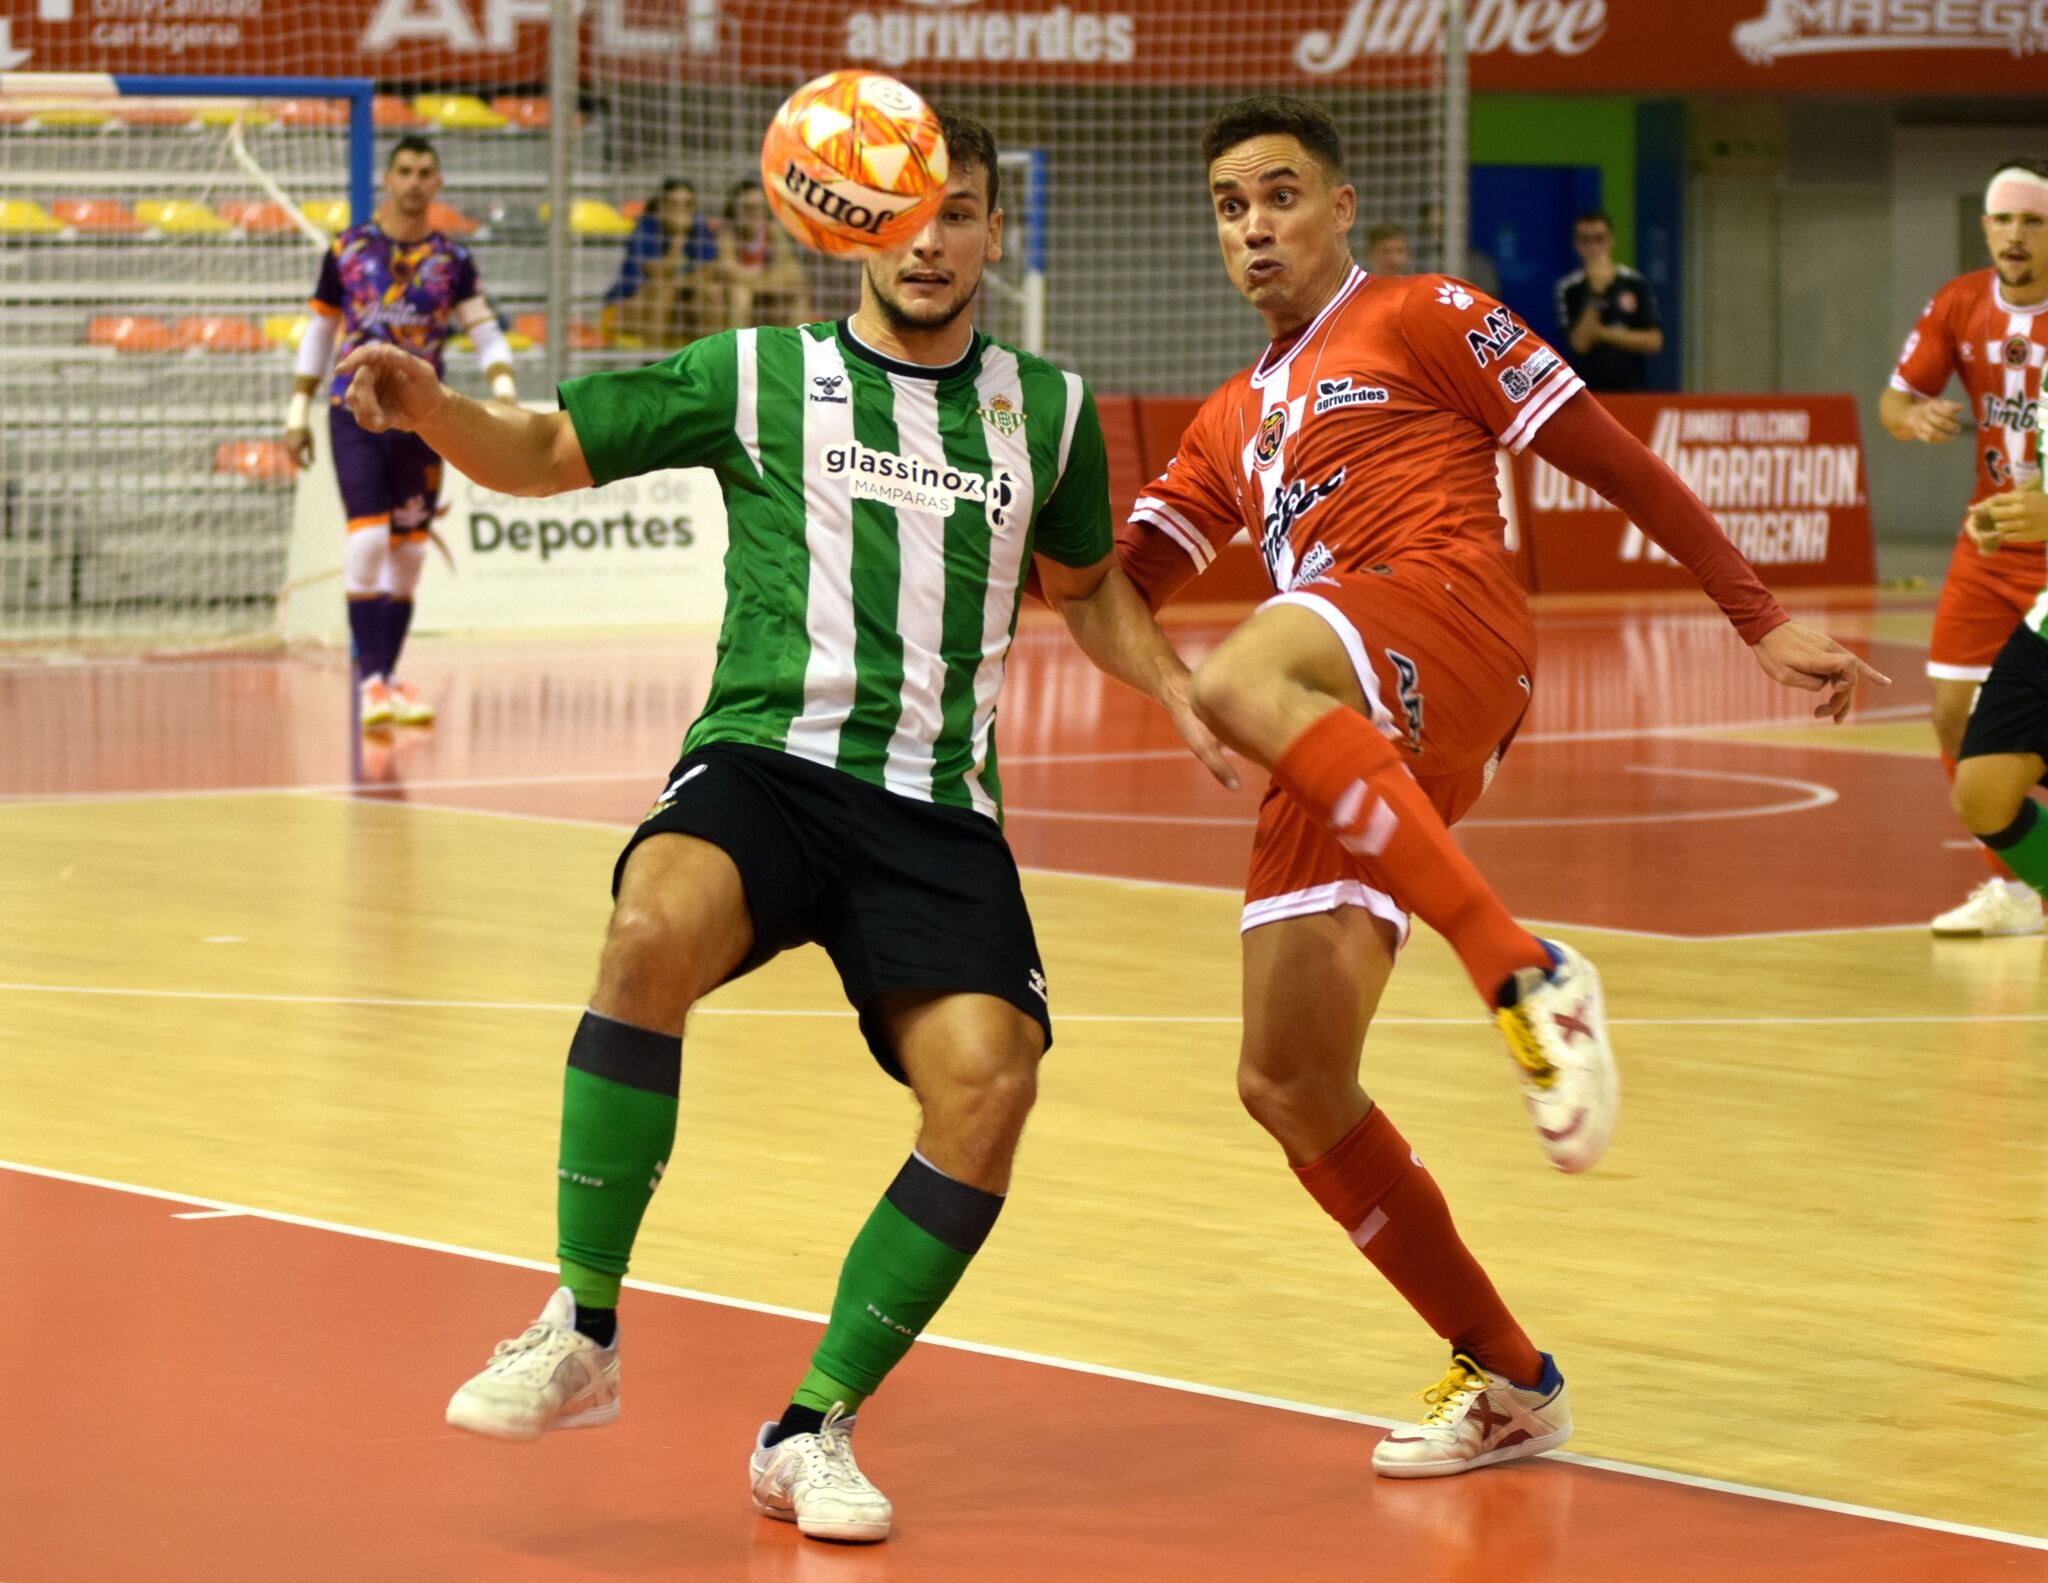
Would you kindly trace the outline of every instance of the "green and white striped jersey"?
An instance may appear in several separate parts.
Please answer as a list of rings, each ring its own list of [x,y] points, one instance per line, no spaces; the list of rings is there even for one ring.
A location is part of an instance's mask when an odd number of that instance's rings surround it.
[[[789,752],[907,796],[1001,816],[994,733],[997,700],[1031,554],[1082,567],[1113,553],[1106,460],[1094,402],[1079,377],[978,334],[960,362],[939,369],[901,363],[863,346],[845,322],[719,333],[639,370],[594,373],[565,382],[559,391],[597,484],[665,468],[705,466],[718,478],[727,508],[726,603],[710,694],[683,747],[742,742]]]

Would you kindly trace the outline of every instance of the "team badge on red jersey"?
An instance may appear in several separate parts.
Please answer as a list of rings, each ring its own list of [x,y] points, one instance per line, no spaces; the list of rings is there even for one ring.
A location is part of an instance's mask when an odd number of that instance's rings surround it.
[[[2010,368],[2021,368],[2028,365],[2031,347],[2031,341],[2027,336],[2013,335],[2006,340],[2003,350],[2003,363]]]
[[[1285,434],[1286,422],[1286,412],[1284,408],[1273,408],[1264,418],[1259,429],[1254,452],[1256,464],[1262,468],[1270,466],[1278,457]]]

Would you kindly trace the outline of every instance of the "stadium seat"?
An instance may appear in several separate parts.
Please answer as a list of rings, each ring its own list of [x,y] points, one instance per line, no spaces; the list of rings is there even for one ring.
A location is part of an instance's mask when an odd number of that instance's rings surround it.
[[[295,349],[299,344],[310,321],[309,314],[276,314],[265,316],[261,328],[265,341],[271,344]]]
[[[429,224],[450,237],[459,237],[470,235],[478,229],[478,223],[449,204],[439,199],[430,204],[428,215]]]
[[[173,328],[173,342],[177,347],[224,353],[247,353],[264,351],[268,344],[260,331],[246,320],[237,317],[220,315],[194,315],[180,318]]]
[[[190,124],[194,117],[194,108],[189,104],[143,101],[121,104],[115,106],[115,113],[124,125],[130,127],[182,127]]]
[[[623,215],[609,203],[600,199],[573,199],[569,219],[569,229],[573,235],[597,237],[623,237],[631,234],[635,228],[634,222]],[[542,222],[547,222],[551,213],[551,205],[542,202],[536,210]]]
[[[108,347],[120,353],[143,353],[167,351],[173,346],[170,329],[160,320],[131,316],[107,316],[93,319],[88,326],[87,335],[88,344]]]
[[[350,203],[346,198],[312,199],[302,205],[302,213],[319,228],[331,234],[337,233],[347,228],[350,222]]]
[[[419,115],[408,101],[398,95],[378,94],[373,97],[373,124],[379,130],[415,129],[425,125],[424,118]]]
[[[573,350],[597,350],[605,347],[606,341],[597,326],[580,319],[572,319],[570,324],[569,345]]]
[[[212,234],[223,233],[233,229],[228,223],[201,201],[182,199],[149,199],[136,203],[135,210],[136,218],[146,226],[166,235]]]
[[[285,206],[275,201],[243,199],[227,199],[217,204],[217,211],[224,220],[247,235],[269,235],[290,233],[297,228]]]
[[[301,99],[277,100],[268,106],[280,125],[292,127],[334,127],[346,125],[349,118],[348,106],[337,99]]]
[[[297,472],[297,465],[282,442],[274,439],[225,440],[216,447],[213,462],[214,472],[242,477],[252,481],[269,483],[289,481]]]
[[[107,112],[95,109],[62,107],[38,109],[29,123],[33,128],[53,130],[99,128],[108,124],[110,117]]]
[[[0,235],[59,234],[65,229],[64,225],[32,199],[0,199]]]
[[[142,229],[141,222],[123,205],[111,199],[87,198],[56,199],[50,206],[50,213],[56,220],[80,233],[96,235],[116,235],[136,232]]]
[[[507,126],[507,118],[473,95],[436,93],[419,95],[412,101],[415,111],[442,129],[465,130],[495,130]]]
[[[637,222],[647,210],[647,199],[635,198],[622,203],[618,207],[621,214],[627,218]]]
[[[491,100],[491,108],[514,127],[524,129],[543,129],[549,125],[552,107],[546,98],[534,96],[500,95]]]
[[[544,204],[539,211],[529,202],[498,199],[488,203],[483,212],[483,221],[500,240],[508,236],[530,235],[544,229]]]
[[[273,118],[270,112],[261,106],[242,104],[203,105],[197,112],[196,119],[203,126],[224,128],[232,125],[238,120],[245,126],[253,127],[269,125]]]
[[[547,341],[547,317],[541,313],[527,313],[516,316],[513,321],[510,333],[522,337],[529,346],[544,346]]]

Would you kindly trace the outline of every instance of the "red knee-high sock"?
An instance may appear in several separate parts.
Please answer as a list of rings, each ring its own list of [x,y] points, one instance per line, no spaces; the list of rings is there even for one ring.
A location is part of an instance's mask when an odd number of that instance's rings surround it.
[[[1522,1385],[1534,1385],[1544,1372],[1541,1357],[1457,1232],[1442,1193],[1393,1124],[1377,1106],[1325,1156],[1294,1171],[1305,1188],[1438,1335],[1494,1373]]]
[[[1341,706],[1323,715],[1287,746],[1274,766],[1275,780],[1330,828],[1344,846],[1376,863],[1404,902],[1451,942],[1485,1003],[1497,1006],[1502,985],[1520,967],[1550,965],[1550,958],[1536,938],[1517,925],[1470,860],[1455,845],[1444,822],[1390,744],[1361,715]]]
[[[1996,853],[1978,841],[1974,846],[1985,865],[1995,876],[2009,881],[2018,879],[2012,870],[2000,860]],[[1957,775],[1958,760],[1946,754],[1941,754],[1940,759],[1949,782],[1952,786]]]

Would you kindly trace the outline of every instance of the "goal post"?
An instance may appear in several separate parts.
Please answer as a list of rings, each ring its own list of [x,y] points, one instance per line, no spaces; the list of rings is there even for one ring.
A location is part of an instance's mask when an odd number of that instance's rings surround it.
[[[328,235],[374,206],[373,87],[367,79],[290,76],[188,76],[0,72],[0,646],[230,642],[274,636],[290,531],[293,470],[279,442],[295,341]]]

